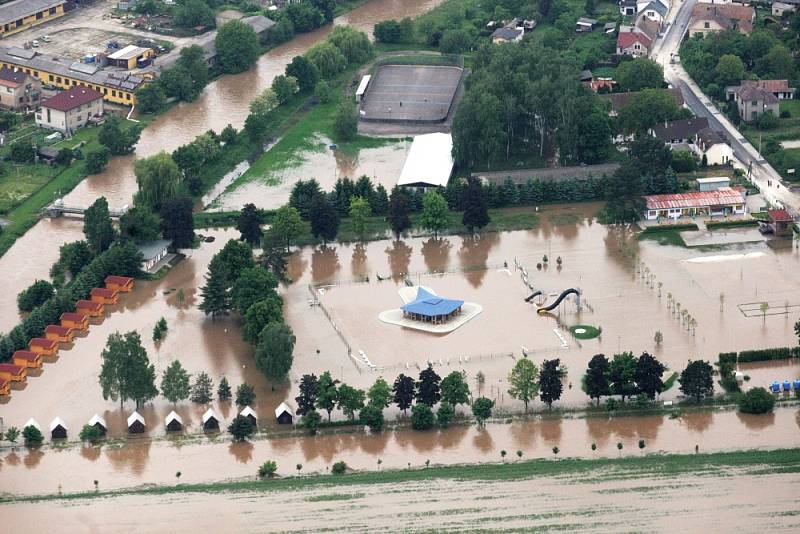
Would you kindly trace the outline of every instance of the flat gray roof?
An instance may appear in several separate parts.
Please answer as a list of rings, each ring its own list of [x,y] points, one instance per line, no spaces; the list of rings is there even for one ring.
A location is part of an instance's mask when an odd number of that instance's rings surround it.
[[[12,22],[35,14],[41,11],[49,9],[66,3],[66,0],[16,0],[0,6],[0,25]]]

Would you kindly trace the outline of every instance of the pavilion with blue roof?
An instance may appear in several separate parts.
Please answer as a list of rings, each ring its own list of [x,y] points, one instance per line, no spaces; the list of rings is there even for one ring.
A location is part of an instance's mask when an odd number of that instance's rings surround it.
[[[443,298],[438,296],[419,286],[415,299],[401,307],[404,316],[414,320],[439,324],[443,323],[460,314],[465,301]]]

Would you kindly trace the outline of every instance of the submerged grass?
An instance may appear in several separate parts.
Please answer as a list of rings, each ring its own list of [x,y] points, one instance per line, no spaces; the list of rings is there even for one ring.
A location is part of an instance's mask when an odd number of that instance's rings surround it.
[[[688,454],[633,456],[618,458],[585,459],[567,458],[556,460],[539,459],[505,463],[467,464],[434,467],[411,470],[387,470],[376,472],[358,472],[341,475],[296,476],[266,480],[250,480],[184,485],[148,487],[105,492],[85,492],[60,495],[16,496],[7,494],[0,497],[0,503],[33,502],[52,500],[72,500],[125,495],[155,495],[204,492],[209,493],[255,491],[290,491],[316,488],[357,486],[379,484],[395,484],[441,480],[478,481],[524,480],[539,477],[578,477],[583,482],[590,480],[594,482],[638,478],[655,479],[689,474],[712,476],[727,476],[732,472],[738,475],[753,474],[800,473],[800,448],[770,450],[748,450],[702,454]]]

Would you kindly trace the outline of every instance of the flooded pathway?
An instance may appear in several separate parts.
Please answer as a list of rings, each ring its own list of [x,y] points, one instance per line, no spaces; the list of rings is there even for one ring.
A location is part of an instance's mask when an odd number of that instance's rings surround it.
[[[508,461],[515,459],[518,449],[526,459],[553,457],[552,447],[558,447],[560,457],[597,457],[639,454],[638,441],[645,440],[645,452],[690,453],[697,447],[704,452],[751,448],[786,448],[800,446],[800,419],[796,408],[781,408],[767,416],[748,416],[731,411],[693,413],[674,419],[663,416],[544,420],[491,424],[482,429],[472,426],[456,426],[440,431],[417,432],[408,430],[373,435],[357,433],[266,439],[234,444],[225,435],[210,444],[205,437],[194,443],[164,440],[131,439],[124,446],[83,447],[76,445],[62,450],[47,448],[31,452],[20,446],[15,452],[5,449],[0,457],[0,491],[18,494],[55,493],[60,486],[64,492],[91,491],[95,479],[103,490],[151,484],[173,484],[178,470],[181,483],[199,483],[254,476],[259,465],[269,459],[277,461],[279,475],[296,474],[296,464],[302,464],[302,473],[326,473],[332,463],[342,460],[356,470],[377,470],[379,458],[383,468],[421,467],[428,459],[433,464],[496,462],[501,460],[500,450],[508,451]],[[617,443],[623,443],[622,453],[617,450]],[[592,453],[591,443],[597,444],[597,451]]]

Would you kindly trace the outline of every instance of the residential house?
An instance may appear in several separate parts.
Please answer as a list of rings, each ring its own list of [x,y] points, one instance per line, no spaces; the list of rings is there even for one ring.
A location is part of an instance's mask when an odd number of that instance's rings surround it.
[[[622,16],[635,16],[637,12],[637,4],[636,0],[619,0],[618,4],[619,6],[619,11]]]
[[[652,40],[643,33],[636,31],[630,31],[622,32],[621,30],[617,37],[616,52],[617,55],[624,55],[631,56],[635,58],[643,57],[647,57],[650,52],[652,44]]]
[[[720,133],[707,126],[696,133],[693,145],[695,150],[699,158],[705,158],[708,165],[728,165],[733,159],[733,152],[731,147]]]
[[[784,79],[776,79],[774,80],[743,80],[739,86],[730,86],[726,87],[726,99],[729,101],[735,101],[737,91],[744,87],[756,87],[767,90],[780,100],[793,99],[797,88],[789,87],[788,80]]]
[[[797,6],[794,4],[790,4],[779,1],[773,2],[771,7],[772,11],[772,15],[778,17],[783,17],[787,13],[795,12]]]
[[[521,41],[524,35],[524,30],[520,28],[508,27],[502,27],[494,31],[491,35],[492,44],[500,44],[512,42],[517,42]]]
[[[164,265],[160,262],[167,256],[170,241],[164,240],[156,240],[139,244],[138,248],[143,257],[143,261],[142,270],[147,273],[154,274]]]
[[[747,35],[752,31],[755,18],[755,10],[750,6],[734,4],[722,4],[724,5],[702,3],[695,6],[692,12],[688,31],[690,37],[699,33],[703,34],[714,33],[725,30],[735,30]]]
[[[45,338],[33,338],[29,340],[29,350],[40,354],[44,356],[53,356],[57,354],[59,349],[59,346],[57,341]]]
[[[82,331],[88,330],[88,319],[85,314],[73,312],[66,312],[61,314],[60,319],[61,326]]]
[[[36,124],[44,128],[59,131],[65,134],[72,134],[92,120],[103,115],[104,110],[103,101],[103,95],[99,92],[87,87],[79,86],[74,87],[42,102],[41,107],[36,114]]]
[[[112,305],[118,303],[118,291],[116,290],[104,288],[93,288],[90,292],[90,297],[93,302],[101,303],[105,305]]]
[[[45,329],[45,338],[51,340],[58,342],[69,343],[73,341],[75,336],[75,329],[70,327],[58,325],[48,325]]]
[[[90,317],[99,317],[103,315],[104,311],[104,305],[101,303],[93,302],[89,300],[79,300],[76,304],[76,312]]]
[[[746,85],[739,88],[735,93],[735,99],[740,117],[743,121],[748,122],[755,120],[761,115],[768,112],[773,113],[776,117],[779,116],[779,99],[770,91],[759,86]]]
[[[65,15],[67,0],[14,0],[0,5],[0,38],[19,32],[36,25],[43,23]]]
[[[636,19],[633,30],[643,34],[649,38],[651,42],[655,42],[661,29],[661,25],[657,22],[641,16]]]
[[[134,283],[134,279],[130,277],[126,277],[113,275],[110,275],[105,278],[105,284],[107,289],[111,289],[123,293],[132,291]]]
[[[0,107],[15,111],[26,111],[38,108],[41,95],[41,82],[36,78],[20,70],[14,70],[3,66],[0,70]]]
[[[696,117],[689,119],[683,119],[666,122],[653,126],[649,131],[650,134],[671,146],[679,144],[688,144],[693,143],[698,132],[703,129],[708,127],[708,118]]]
[[[668,11],[668,7],[666,6],[658,0],[652,0],[641,9],[639,11],[638,17],[643,17],[651,21],[658,23],[660,27],[663,27]]]
[[[11,360],[11,363],[27,368],[42,368],[42,355],[36,352],[25,350],[18,350],[13,353]]]
[[[735,189],[727,187],[712,191],[655,195],[645,196],[646,206],[643,216],[646,220],[657,220],[661,218],[676,219],[682,216],[715,216],[742,215],[746,213],[746,201],[741,192]]]
[[[591,32],[598,23],[597,19],[593,19],[585,17],[580,17],[576,23],[575,31],[579,33]]]

